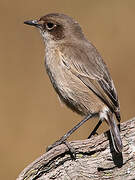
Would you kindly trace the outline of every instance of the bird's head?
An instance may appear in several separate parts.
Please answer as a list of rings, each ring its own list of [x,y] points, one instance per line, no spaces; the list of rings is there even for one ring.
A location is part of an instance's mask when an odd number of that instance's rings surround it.
[[[59,41],[65,39],[69,39],[80,38],[84,38],[84,36],[81,29],[80,25],[74,20],[70,17],[66,15],[57,13],[53,14],[48,14],[44,16],[37,20],[29,20],[24,22],[25,24],[37,27],[42,35],[45,41],[46,42],[50,40]]]

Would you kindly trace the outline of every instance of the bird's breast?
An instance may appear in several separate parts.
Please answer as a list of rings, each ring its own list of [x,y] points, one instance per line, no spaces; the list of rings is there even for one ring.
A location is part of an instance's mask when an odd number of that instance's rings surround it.
[[[71,80],[72,78],[70,73],[68,69],[68,67],[67,69],[63,63],[61,56],[60,57],[59,53],[57,49],[48,49],[50,50],[46,52],[45,60],[45,64],[47,72],[52,83],[55,89],[59,95],[61,94],[62,96],[66,96],[70,97],[71,90],[70,85]]]
[[[80,114],[85,115],[91,112],[98,112],[101,108],[102,103],[101,102],[93,93],[93,92],[88,89],[88,87],[83,84],[78,77],[77,77],[71,72],[69,67],[65,65],[62,59],[62,56],[60,56],[58,50],[56,49],[48,49],[50,50],[46,52],[45,61],[45,63],[46,69],[52,84],[54,88],[58,94],[61,100],[69,107],[74,111],[75,111]]]

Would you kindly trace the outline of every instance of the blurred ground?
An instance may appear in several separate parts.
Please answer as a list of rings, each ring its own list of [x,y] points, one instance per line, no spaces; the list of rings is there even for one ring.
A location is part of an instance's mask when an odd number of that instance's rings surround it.
[[[102,55],[108,65],[119,95],[121,105],[122,121],[129,119],[135,115],[135,72],[135,15],[135,0],[127,0],[87,0],[83,1],[79,0],[73,1],[70,0],[66,1],[61,0],[53,1],[47,0],[31,1],[17,1],[1,0],[0,5],[0,64],[0,80],[1,84],[0,93],[0,145],[1,143],[0,152],[0,179],[12,180],[16,178],[20,171],[27,165],[44,152],[47,145],[51,144],[77,123],[82,118],[72,112],[60,104],[56,94],[53,89],[45,72],[44,67],[44,47],[42,39],[36,29],[27,26],[23,24],[24,20],[40,17],[42,15],[53,12],[57,12],[64,13],[73,17],[81,24],[84,32],[88,38],[97,48]],[[83,139],[87,137],[92,127],[97,121],[89,121],[74,134],[70,139]],[[104,128],[102,125],[101,133]]]

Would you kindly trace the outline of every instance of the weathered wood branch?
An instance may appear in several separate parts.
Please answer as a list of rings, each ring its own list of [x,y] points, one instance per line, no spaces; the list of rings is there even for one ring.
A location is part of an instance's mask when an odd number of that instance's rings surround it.
[[[87,180],[112,179],[119,180],[124,179],[128,180],[135,179],[135,118],[121,124],[121,135],[124,147],[122,153],[117,154],[113,149],[111,142],[109,143],[107,136],[109,136],[109,133],[99,135],[86,140],[81,140],[69,142],[70,145],[75,149],[76,153],[76,160],[73,160],[66,145],[62,144],[58,146],[47,152],[37,159],[22,171],[18,177],[17,180],[49,180],[55,179],[56,180]]]

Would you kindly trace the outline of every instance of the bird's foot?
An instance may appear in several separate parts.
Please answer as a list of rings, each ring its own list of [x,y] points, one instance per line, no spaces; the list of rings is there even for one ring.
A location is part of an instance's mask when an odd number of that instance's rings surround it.
[[[76,153],[75,149],[71,146],[69,142],[67,141],[62,137],[60,140],[58,140],[54,143],[46,148],[46,150],[47,152],[54,148],[55,147],[61,144],[65,144],[66,145],[68,149],[72,159],[76,159]],[[64,139],[64,140],[63,141],[63,139]]]
[[[92,132],[88,137],[89,140],[92,136],[99,135],[97,132]]]

